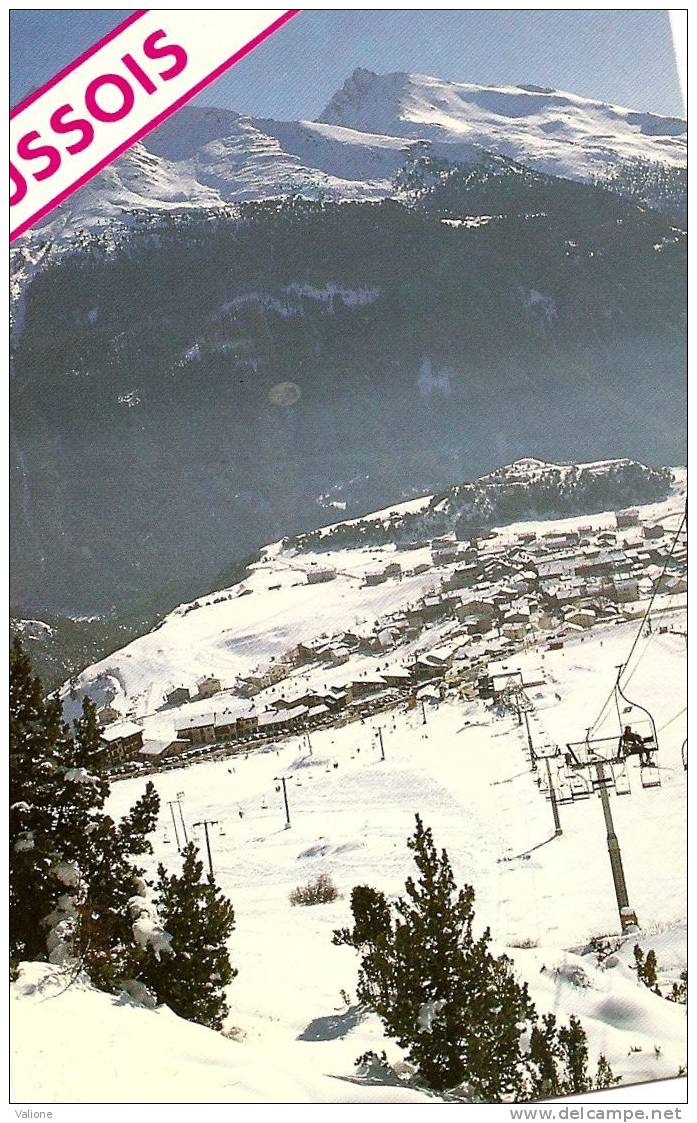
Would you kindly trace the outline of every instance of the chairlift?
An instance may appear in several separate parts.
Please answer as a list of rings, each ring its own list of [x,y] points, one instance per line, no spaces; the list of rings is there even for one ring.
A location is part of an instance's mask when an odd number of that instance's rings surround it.
[[[163,837],[163,842],[166,846],[170,844],[170,839],[166,831]]]
[[[686,737],[682,744],[681,749],[681,758],[683,767],[686,772],[687,770],[687,762],[688,758],[687,753],[687,739]]]
[[[569,778],[569,785],[572,795],[573,801],[576,801],[590,798],[591,792],[591,786],[587,778],[576,773]]]
[[[641,782],[643,788],[652,788],[661,786],[660,770],[655,762],[640,765],[640,774]]]
[[[224,837],[226,833],[223,824],[221,823],[219,827],[219,837]]]
[[[646,756],[658,750],[658,737],[656,725],[653,716],[647,707],[628,698],[622,689],[621,680],[623,665],[618,668],[617,677],[614,690],[615,694],[615,706],[617,711],[620,733],[620,749],[623,756],[639,755],[642,767],[647,767]],[[622,715],[633,714],[638,710],[640,716],[633,716],[631,732],[636,734],[635,741],[631,744],[627,744],[624,733],[625,725]],[[620,713],[620,699],[625,703]]]
[[[629,773],[627,767],[626,762],[613,765],[614,783],[615,794],[618,796],[631,794],[631,789]]]

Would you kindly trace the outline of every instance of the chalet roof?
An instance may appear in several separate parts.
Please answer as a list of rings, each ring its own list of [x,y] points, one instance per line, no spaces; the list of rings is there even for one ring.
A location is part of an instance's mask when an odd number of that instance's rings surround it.
[[[216,721],[217,714],[210,713],[182,718],[177,725],[177,729],[190,729],[197,728],[212,727],[216,724],[224,724],[224,722]],[[218,715],[221,717],[224,715]]]
[[[142,727],[131,721],[127,720],[126,721],[118,722],[105,727],[101,734],[101,739],[109,743],[123,738],[127,738],[143,732]]]
[[[325,715],[330,712],[326,704],[321,703],[314,706],[309,709],[307,716],[313,718]]]

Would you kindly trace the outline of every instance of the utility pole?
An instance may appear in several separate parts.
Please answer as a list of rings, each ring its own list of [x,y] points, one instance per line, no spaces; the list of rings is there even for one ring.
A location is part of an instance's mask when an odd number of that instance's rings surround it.
[[[194,828],[201,826],[204,828],[207,851],[209,866],[210,878],[214,881],[214,874],[208,826],[218,825],[218,821],[208,820],[204,820],[194,824]]]
[[[283,829],[289,829],[291,825],[286,783],[286,776],[275,777],[276,781],[281,783],[282,787],[284,802],[286,819],[285,828]]]
[[[181,822],[185,843],[188,844],[188,836],[185,823],[181,801],[184,797],[184,792],[177,792],[177,799],[176,801],[179,807]]]
[[[309,733],[306,732],[305,736],[306,736],[307,747],[309,752],[309,755],[312,756],[313,754],[312,746],[310,737]]]
[[[379,741],[381,752],[381,761],[385,760],[384,742],[383,741],[382,728],[378,725],[377,729]]]
[[[623,933],[632,925],[637,925],[637,917],[629,905],[628,897],[619,842],[615,832],[606,780],[605,768],[601,762],[595,762],[595,768],[599,793],[602,805],[607,834],[607,845],[621,926]]]
[[[423,719],[422,724],[427,724],[427,719],[425,706],[425,702],[422,698],[421,702],[422,714]]]
[[[522,714],[524,718],[526,729],[531,767],[532,772],[537,772],[537,764],[531,736],[528,716],[527,711],[523,709]],[[519,713],[521,712],[519,708]]]
[[[174,830],[176,844],[178,850],[182,850],[181,849],[174,808],[175,801],[168,801],[168,805],[170,809]]]
[[[545,758],[551,804],[552,808],[555,831],[555,836],[559,836],[563,833],[561,826],[555,789],[553,783],[549,757]]]

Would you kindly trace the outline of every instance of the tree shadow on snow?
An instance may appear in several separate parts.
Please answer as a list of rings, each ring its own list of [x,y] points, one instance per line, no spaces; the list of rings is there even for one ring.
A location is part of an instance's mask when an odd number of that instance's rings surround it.
[[[362,1022],[366,1014],[365,1008],[357,1004],[340,1013],[335,1013],[313,1019],[299,1035],[297,1040],[304,1041],[327,1041],[341,1039]]]

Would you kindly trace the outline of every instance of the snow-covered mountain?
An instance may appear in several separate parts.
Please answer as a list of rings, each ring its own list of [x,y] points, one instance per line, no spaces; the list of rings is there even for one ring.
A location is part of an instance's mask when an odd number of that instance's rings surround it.
[[[572,178],[585,178],[621,161],[641,159],[677,166],[685,165],[686,122],[677,118],[644,113],[552,89],[529,85],[492,87],[450,81],[424,75],[401,73],[382,75],[358,68],[331,100],[318,120],[335,125],[415,139],[445,140],[451,143],[466,141],[549,173]]]
[[[685,165],[686,128],[684,120],[635,111],[562,92],[531,86],[487,87],[404,73],[381,75],[358,68],[333,97],[317,121],[279,121],[243,116],[228,110],[187,105],[51,215],[38,228],[38,235],[63,242],[72,238],[78,230],[128,220],[133,214],[199,207],[215,209],[230,203],[295,194],[333,198],[374,199],[393,194],[395,175],[416,149],[467,164],[478,163],[488,151],[546,172],[576,179],[603,178],[616,168],[639,160],[679,169]]]

